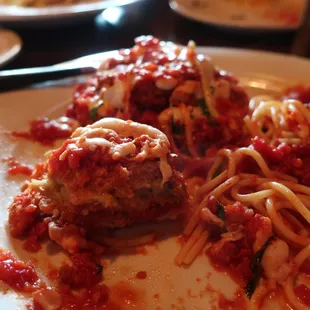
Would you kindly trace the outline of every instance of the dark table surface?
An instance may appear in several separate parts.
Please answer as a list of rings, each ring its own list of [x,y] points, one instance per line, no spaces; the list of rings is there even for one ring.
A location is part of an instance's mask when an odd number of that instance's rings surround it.
[[[236,47],[273,51],[285,53],[291,53],[293,44],[299,32],[257,33],[227,31],[188,20],[178,15],[171,10],[168,4],[168,0],[146,0],[124,7],[120,10],[121,18],[117,21],[112,23],[100,16],[85,23],[59,28],[45,28],[38,27],[34,29],[13,28],[21,37],[24,43],[22,52],[14,61],[4,67],[4,69],[40,66],[54,64],[89,54],[131,46],[135,37],[144,34],[152,34],[164,40],[171,40],[183,44],[187,43],[191,38],[199,45],[207,46]]]

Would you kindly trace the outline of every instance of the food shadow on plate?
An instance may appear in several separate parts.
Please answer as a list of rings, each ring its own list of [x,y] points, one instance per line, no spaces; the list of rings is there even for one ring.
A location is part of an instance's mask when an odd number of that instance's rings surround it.
[[[158,249],[158,245],[168,239],[175,239],[178,243],[177,238],[182,235],[183,227],[183,221],[180,217],[180,219],[176,221],[172,220],[165,220],[165,221],[156,223],[152,222],[140,224],[137,224],[131,227],[116,229],[113,230],[115,236],[122,242],[126,242],[126,240],[133,240],[140,236],[153,236],[153,240],[143,245],[137,245],[129,247],[107,247],[106,251],[102,255],[103,258],[108,258],[112,262],[117,258],[121,256],[148,255],[148,251],[153,248],[154,249]]]
[[[150,223],[137,224],[133,226],[124,228],[113,229],[113,233],[116,239],[124,243],[129,240],[134,240],[136,237],[154,235],[152,241],[145,244],[125,247],[107,247],[104,253],[100,255],[100,260],[108,260],[110,264],[122,256],[148,255],[149,251],[158,250],[158,246],[163,242],[169,239],[175,240],[176,244],[180,243],[179,238],[182,234],[183,228],[183,221],[181,218],[177,221],[167,220],[159,223],[149,222]],[[24,245],[27,238],[17,239],[11,236],[8,223],[5,224],[5,230],[10,250],[20,259],[24,261],[29,261],[41,270],[44,275],[53,267],[69,261],[69,255],[62,247],[52,240],[46,240],[41,243],[41,249],[35,252],[30,252],[25,249]]]

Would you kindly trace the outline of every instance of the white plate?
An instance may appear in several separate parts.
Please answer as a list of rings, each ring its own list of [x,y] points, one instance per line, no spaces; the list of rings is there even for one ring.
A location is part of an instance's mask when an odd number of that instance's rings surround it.
[[[22,42],[20,37],[14,32],[9,30],[1,29],[0,30],[0,66],[2,66],[17,56],[17,55],[20,51],[22,46]]]
[[[127,5],[133,3],[138,2],[143,0],[105,0],[81,4],[57,6],[52,6],[41,8],[19,7],[16,6],[2,5],[0,0],[0,22],[10,24],[35,25],[44,21],[43,26],[52,25],[72,24],[73,22],[77,22],[91,18],[103,11],[105,9],[111,7]]]
[[[170,7],[179,14],[183,16],[203,23],[218,26],[224,28],[229,28],[242,30],[278,30],[293,30],[298,28],[301,24],[303,20],[303,12],[305,12],[307,0],[279,0],[278,4],[265,1],[268,4],[257,6],[249,6],[245,4],[250,0],[170,0]],[[292,20],[285,14],[289,12],[290,15],[293,11],[296,19]],[[291,9],[286,9],[289,5]]]
[[[210,286],[216,291],[222,292],[227,298],[232,298],[237,287],[227,275],[214,271],[204,255],[200,256],[190,268],[180,268],[174,265],[173,260],[179,248],[175,237],[170,237],[159,242],[158,247],[147,247],[148,255],[120,255],[113,260],[109,258],[110,263],[104,273],[105,283],[112,285],[120,281],[125,281],[141,293],[143,302],[136,305],[122,305],[122,310],[186,309],[209,310],[217,308],[218,293],[210,293]],[[6,135],[7,130],[22,130],[27,128],[28,121],[40,116],[58,117],[63,112],[72,94],[72,88],[52,88],[11,92],[0,95],[0,146],[2,158],[12,155],[18,160],[24,163],[33,164],[43,158],[45,148],[37,144],[21,140],[14,140]],[[267,53],[232,49],[212,48],[200,48],[199,50],[211,56],[216,64],[239,75],[246,84],[251,96],[260,93],[279,92],[282,88],[297,82],[309,82],[308,73],[310,69],[310,62],[299,58]],[[5,163],[0,160],[0,248],[10,249],[14,254],[23,259],[40,258],[36,265],[39,271],[46,270],[49,264],[56,266],[66,257],[62,251],[52,251],[49,243],[40,254],[29,254],[22,249],[21,242],[10,238],[6,232],[7,208],[15,194],[18,193],[22,178],[9,179],[5,176],[7,168]],[[18,309],[27,303],[27,298],[11,291],[6,294],[0,295],[0,309]],[[262,309],[278,310],[280,306],[270,299]],[[160,225],[162,231],[175,231],[175,225],[168,223]],[[135,274],[139,271],[147,271],[147,279],[143,280],[136,279]],[[92,58],[95,62],[107,54],[99,54]],[[160,297],[154,299],[155,293]]]

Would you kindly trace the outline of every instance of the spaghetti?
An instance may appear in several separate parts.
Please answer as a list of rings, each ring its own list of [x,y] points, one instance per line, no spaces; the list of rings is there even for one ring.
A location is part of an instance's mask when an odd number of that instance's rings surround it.
[[[302,276],[303,265],[308,265],[310,261],[310,188],[299,173],[292,174],[286,162],[296,162],[298,156],[302,154],[300,150],[308,147],[309,142],[310,114],[307,106],[296,100],[287,100],[280,102],[265,98],[254,98],[250,103],[249,113],[244,120],[246,130],[251,137],[248,144],[242,147],[220,148],[205,178],[188,178],[188,188],[194,208],[183,232],[187,240],[175,259],[176,265],[191,264],[204,248],[211,261],[218,267],[229,271],[243,283],[251,302],[251,309],[259,309],[263,297],[278,287],[282,288],[287,299],[296,309],[309,309],[309,301],[306,297],[307,283]],[[307,164],[307,153],[300,159],[302,166]],[[282,153],[283,162],[275,160]],[[281,153],[281,148],[287,151]]]
[[[305,144],[308,142],[309,136],[310,112],[307,106],[296,100],[285,100],[284,102],[269,99],[265,97],[263,98],[259,97],[251,99],[250,106],[253,110],[251,116],[247,115],[244,120],[247,128],[253,137],[257,136],[265,139],[269,143],[273,144],[276,142],[285,143],[290,145],[295,144]]]

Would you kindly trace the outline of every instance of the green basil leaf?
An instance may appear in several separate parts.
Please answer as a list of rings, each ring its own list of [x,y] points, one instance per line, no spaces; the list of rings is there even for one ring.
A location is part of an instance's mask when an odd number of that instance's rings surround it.
[[[218,123],[213,119],[212,118],[207,106],[207,105],[204,99],[202,98],[196,100],[197,105],[201,108],[203,114],[207,119],[209,121],[209,125],[212,127],[218,126]]]
[[[90,119],[93,121],[97,121],[96,120],[98,116],[98,111],[100,107],[104,104],[102,101],[101,103],[91,109],[89,112]]]
[[[203,98],[201,98],[196,100],[197,105],[199,105],[204,116],[209,120],[211,119],[211,116],[205,101]]]
[[[249,297],[250,299],[253,294],[254,293],[262,274],[262,270],[261,261],[266,249],[271,243],[274,238],[272,235],[264,244],[261,248],[261,249],[257,251],[254,255],[252,259],[251,265],[252,275],[248,281],[244,289],[247,296]]]

